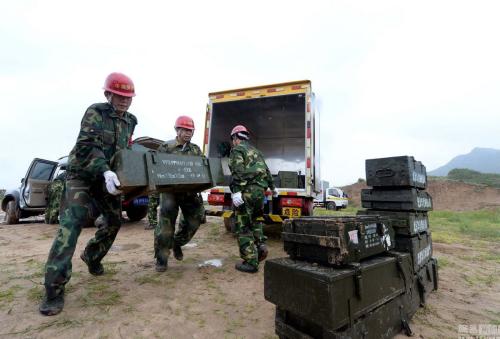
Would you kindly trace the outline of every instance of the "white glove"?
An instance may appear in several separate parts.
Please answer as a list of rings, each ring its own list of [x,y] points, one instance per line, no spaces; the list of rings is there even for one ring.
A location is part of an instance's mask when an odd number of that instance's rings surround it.
[[[111,194],[114,195],[118,195],[122,193],[118,188],[120,186],[120,182],[118,179],[117,175],[112,171],[108,170],[109,171],[105,171],[103,175],[104,175],[106,186],[107,191]]]
[[[272,189],[272,194],[273,198],[277,198],[279,195],[278,191],[275,189],[273,191]]]
[[[232,194],[232,200],[235,207],[238,207],[244,204],[244,201],[243,201],[241,192],[237,192],[237,193]]]

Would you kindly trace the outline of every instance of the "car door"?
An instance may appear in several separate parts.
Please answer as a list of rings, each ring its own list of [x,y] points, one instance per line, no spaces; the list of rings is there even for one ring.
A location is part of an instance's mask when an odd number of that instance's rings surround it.
[[[23,181],[21,192],[24,201],[27,207],[45,207],[47,203],[47,188],[59,163],[43,159],[35,158],[30,166],[26,176]]]

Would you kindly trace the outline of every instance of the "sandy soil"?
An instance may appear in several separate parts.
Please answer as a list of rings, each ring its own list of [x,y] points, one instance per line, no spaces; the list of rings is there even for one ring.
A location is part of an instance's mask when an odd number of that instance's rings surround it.
[[[45,338],[63,337],[70,338],[277,338],[274,333],[274,306],[263,299],[263,268],[256,276],[234,271],[234,265],[238,260],[236,242],[232,235],[225,233],[221,219],[209,217],[184,252],[185,260],[181,262],[172,259],[167,273],[155,273],[153,264],[152,231],[143,230],[145,221],[124,224],[111,250],[103,262],[106,272],[104,276],[95,277],[87,273],[85,264],[75,255],[73,262],[73,276],[67,287],[66,306],[60,315],[53,317],[40,316],[37,309],[42,294],[43,268],[57,225],[45,225],[40,217],[33,222],[16,225],[0,225],[0,337]],[[457,337],[458,324],[485,324],[500,320],[500,288],[498,279],[500,250],[496,244],[482,242],[472,246],[439,244],[434,244],[434,254],[442,263],[440,273],[440,289],[430,296],[427,307],[419,310],[411,323],[417,338]],[[281,241],[276,237],[269,240],[271,258],[285,256]],[[80,237],[76,254],[81,252],[86,242],[93,235],[94,229],[84,229]],[[222,259],[222,267],[199,267],[203,262],[212,259]]]

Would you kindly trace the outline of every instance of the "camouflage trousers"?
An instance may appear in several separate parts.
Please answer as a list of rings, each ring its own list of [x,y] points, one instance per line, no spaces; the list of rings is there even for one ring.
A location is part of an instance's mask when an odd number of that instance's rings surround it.
[[[258,258],[258,246],[265,243],[266,239],[263,232],[263,222],[255,220],[259,217],[263,216],[265,199],[264,190],[259,186],[247,186],[242,193],[244,204],[235,209],[236,221],[235,225],[239,248],[241,258],[254,267],[258,267],[259,263]]]
[[[49,184],[48,189],[48,201],[47,206],[45,210],[45,223],[50,224],[54,224],[58,223],[58,220],[60,208],[60,204],[64,188],[64,181],[56,180]]]
[[[94,237],[89,240],[84,251],[84,255],[89,263],[99,263],[109,250],[121,226],[121,197],[111,195],[105,191],[103,181],[92,182],[76,179],[68,179],[64,187],[59,229],[52,245],[45,268],[45,287],[63,291],[66,283],[70,280],[72,268],[72,260],[79,235],[83,227],[88,224],[88,219],[91,215],[90,206],[93,202],[102,214],[106,222],[96,232]]]
[[[174,245],[182,246],[188,243],[196,233],[205,214],[202,198],[197,194],[189,193],[160,193],[160,205],[159,221],[154,231],[154,244],[155,256],[159,261],[166,262]],[[182,213],[177,230],[174,235],[176,221],[180,207]]]
[[[158,215],[157,211],[159,204],[159,193],[153,193],[149,195],[148,210],[148,219],[149,225],[154,226],[158,225]]]

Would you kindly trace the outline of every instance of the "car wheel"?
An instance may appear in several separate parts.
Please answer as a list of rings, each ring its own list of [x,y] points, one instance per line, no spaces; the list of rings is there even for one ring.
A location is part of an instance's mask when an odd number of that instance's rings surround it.
[[[127,216],[129,220],[133,222],[138,221],[142,219],[147,215],[148,211],[148,206],[130,206],[126,211]]]
[[[331,202],[327,204],[327,210],[335,210],[336,208],[336,206],[334,202]]]
[[[16,201],[12,200],[8,202],[6,209],[6,214],[5,219],[7,224],[17,224],[19,221],[19,208],[17,205]]]

